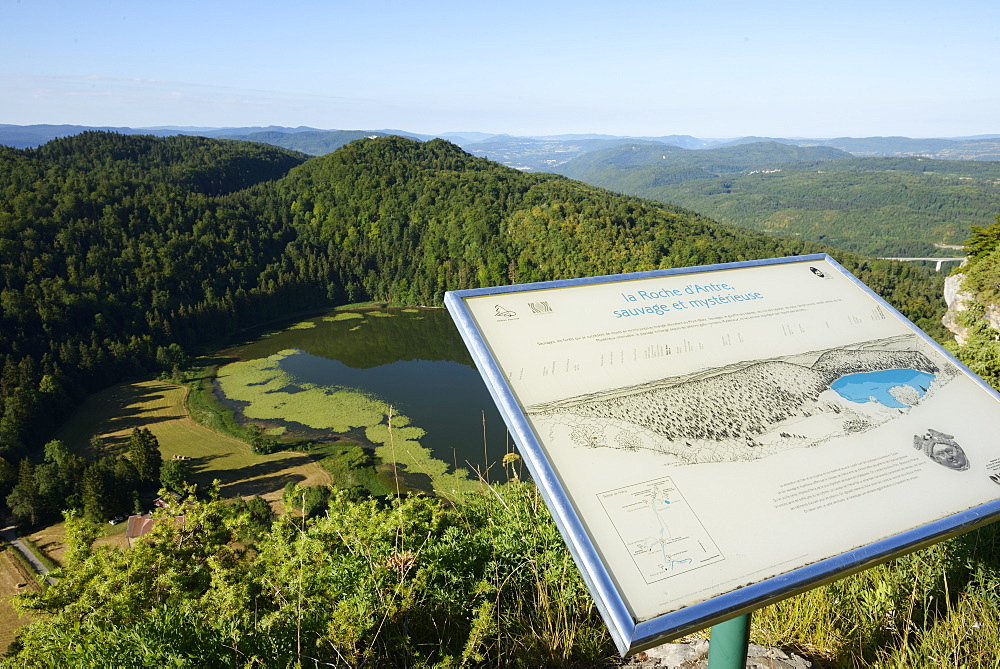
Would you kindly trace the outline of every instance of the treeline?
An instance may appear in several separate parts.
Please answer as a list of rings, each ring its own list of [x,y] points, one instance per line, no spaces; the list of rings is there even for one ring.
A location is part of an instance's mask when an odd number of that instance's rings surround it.
[[[311,159],[282,149],[249,143],[188,137],[158,138],[89,132],[29,150],[0,149],[0,456],[12,463],[41,449],[55,427],[86,394],[124,378],[158,369],[169,370],[190,353],[226,342],[243,330],[306,310],[363,299],[390,300],[414,304],[440,304],[444,291],[459,288],[798,254],[822,247],[725,227],[685,210],[618,195],[553,175],[528,175],[467,154],[441,139],[422,144],[396,137],[356,141],[327,156]],[[930,271],[838,253],[838,259],[925,328],[935,330],[942,309],[939,282]],[[0,480],[0,497],[8,495],[14,480]]]
[[[64,509],[77,509],[90,521],[99,523],[115,517],[141,512],[141,494],[154,492],[161,486],[182,490],[184,471],[177,472],[179,462],[169,469],[163,468],[157,439],[147,428],[135,428],[130,435],[124,455],[107,453],[98,439],[93,440],[87,453],[82,455],[70,449],[61,441],[53,440],[44,445],[42,462],[36,464],[28,457],[21,458],[17,472],[6,471],[4,477],[15,481],[5,500],[16,522],[24,527],[58,521]],[[1,466],[9,470],[10,466],[5,460]]]

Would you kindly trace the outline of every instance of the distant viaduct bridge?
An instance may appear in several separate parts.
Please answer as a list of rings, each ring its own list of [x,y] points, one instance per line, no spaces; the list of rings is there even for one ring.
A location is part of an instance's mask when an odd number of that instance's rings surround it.
[[[902,261],[930,261],[935,262],[935,270],[940,271],[944,262],[961,261],[965,260],[965,257],[938,258],[916,257],[888,257],[880,259]]]

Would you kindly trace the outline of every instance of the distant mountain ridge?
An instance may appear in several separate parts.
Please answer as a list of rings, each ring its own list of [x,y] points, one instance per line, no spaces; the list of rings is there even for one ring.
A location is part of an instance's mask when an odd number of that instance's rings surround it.
[[[944,160],[919,156],[859,157],[833,146],[792,144],[769,140],[747,143],[735,142],[719,148],[692,150],[647,143],[622,144],[578,156],[552,171],[618,192],[683,206],[728,224],[825,243],[861,253],[886,257],[954,257],[954,251],[939,245],[961,245],[972,226],[988,225],[996,215],[1000,186],[1000,161]]]
[[[282,147],[315,156],[324,155],[330,153],[352,141],[365,138],[390,136],[386,132],[351,130],[334,131],[305,130],[293,132],[267,131],[244,134],[221,135],[219,139],[228,139],[244,141],[250,141]]]
[[[701,169],[706,174],[719,174],[754,169],[763,169],[788,163],[804,163],[815,165],[825,161],[851,157],[850,153],[831,147],[803,147],[771,141],[764,141],[748,144],[734,144],[712,149],[690,150],[679,147],[652,143],[621,144],[601,150],[588,153],[569,162],[555,171],[566,176],[586,181],[593,177],[593,171],[606,168],[655,167],[684,167]]]
[[[1000,160],[1000,133],[948,138],[871,137],[805,138],[781,138],[750,136],[724,139],[675,134],[658,136],[622,136],[594,133],[517,136],[501,133],[470,131],[429,134],[397,129],[360,129],[353,131],[307,127],[259,126],[218,128],[181,126],[130,127],[38,124],[32,125],[0,124],[0,144],[18,148],[31,148],[56,138],[74,135],[90,130],[114,131],[124,134],[150,134],[155,136],[192,135],[246,139],[265,142],[284,141],[280,136],[301,133],[326,133],[359,132],[367,134],[404,136],[424,141],[439,137],[454,142],[471,153],[526,171],[546,171],[584,153],[623,143],[646,142],[692,149],[708,149],[767,141],[796,146],[827,146],[859,156],[918,156],[948,159]],[[305,152],[318,156],[325,140],[316,134],[317,150]],[[254,140],[247,136],[261,133],[275,133]]]

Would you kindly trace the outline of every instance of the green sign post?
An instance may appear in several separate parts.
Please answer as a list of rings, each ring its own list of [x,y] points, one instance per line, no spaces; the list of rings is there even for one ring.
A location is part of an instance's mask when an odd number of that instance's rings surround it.
[[[708,669],[744,669],[748,653],[750,625],[750,614],[745,614],[724,622],[713,625],[711,629],[708,665]]]

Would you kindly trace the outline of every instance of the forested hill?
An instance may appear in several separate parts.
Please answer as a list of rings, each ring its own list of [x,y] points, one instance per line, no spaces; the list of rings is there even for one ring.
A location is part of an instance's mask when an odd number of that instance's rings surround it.
[[[1000,163],[993,161],[936,160],[918,157],[859,158],[830,147],[796,147],[769,141],[698,151],[675,149],[665,151],[653,145],[627,145],[583,155],[558,168],[559,173],[616,191],[685,206],[723,222],[780,235],[795,236],[862,253],[885,256],[923,256],[952,254],[936,248],[934,243],[961,244],[972,225],[989,225],[1000,208]]]
[[[161,183],[190,192],[217,195],[244,189],[260,182],[278,179],[307,158],[304,154],[251,142],[227,142],[191,136],[156,137],[145,135],[128,136],[115,133],[86,132],[72,137],[54,140],[36,149],[9,153],[12,157],[18,153],[33,159],[39,165],[89,176],[98,181],[115,173],[122,178],[108,180],[147,186]]]
[[[221,138],[257,142],[299,151],[311,155],[323,155],[331,152],[352,141],[370,137],[388,136],[386,132],[357,130],[353,131],[344,130],[336,131],[305,130],[296,132],[269,131],[252,133],[241,135],[222,135]]]
[[[364,298],[436,305],[448,289],[814,252],[818,247],[722,226],[685,210],[622,196],[555,175],[528,175],[467,154],[443,140],[419,143],[396,137],[360,140],[319,159],[251,143],[183,137],[158,138],[91,132],[31,150],[0,149],[0,455],[9,461],[36,448],[83,395],[123,378],[175,365],[187,354],[225,343],[243,330],[302,311]],[[838,258],[922,326],[933,329],[943,310],[938,277],[919,268],[839,254]],[[0,488],[11,483],[0,461]]]
[[[849,153],[830,147],[802,147],[771,141],[763,141],[712,149],[693,150],[653,143],[622,144],[617,146],[585,154],[559,167],[558,172],[572,178],[588,181],[592,173],[611,168],[657,167],[662,168],[686,168],[703,171],[704,176],[712,176],[754,169],[769,169],[793,163],[805,163],[815,165],[825,161],[852,157]]]

